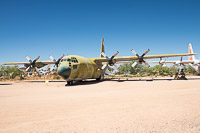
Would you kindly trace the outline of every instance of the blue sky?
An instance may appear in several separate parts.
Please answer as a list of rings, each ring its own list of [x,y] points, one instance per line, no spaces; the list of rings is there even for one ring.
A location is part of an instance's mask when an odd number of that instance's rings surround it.
[[[117,50],[120,52],[118,56],[131,56],[132,54],[129,50],[134,49],[141,54],[149,47],[151,50],[148,55],[159,54],[167,54],[184,53],[188,52],[188,43],[191,42],[196,53],[200,54],[200,0],[129,0],[131,1],[123,0],[71,0],[0,0],[0,44],[1,48],[0,55],[0,63],[9,62],[16,62],[27,61],[24,56],[29,55],[32,59],[39,55],[41,56],[40,60],[49,60],[49,55],[53,55],[56,59],[62,54],[73,54],[88,57],[99,57],[100,52],[101,38],[104,37],[105,41],[106,55],[111,56]]]

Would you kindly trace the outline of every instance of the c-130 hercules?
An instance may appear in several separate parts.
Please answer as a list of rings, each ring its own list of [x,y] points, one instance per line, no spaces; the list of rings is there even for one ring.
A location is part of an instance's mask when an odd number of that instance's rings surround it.
[[[65,56],[63,55],[56,61],[51,55],[50,58],[53,61],[36,61],[39,59],[39,55],[33,62],[27,55],[26,57],[29,62],[4,63],[3,65],[24,65],[23,69],[27,71],[31,70],[29,69],[35,69],[39,73],[38,68],[44,67],[46,65],[50,64],[54,64],[57,68],[57,72],[62,78],[66,80],[68,85],[72,85],[73,81],[80,80],[91,79],[95,79],[99,81],[104,79],[104,74],[108,67],[109,66],[113,66],[117,62],[128,61],[132,61],[137,60],[138,63],[143,63],[148,66],[150,65],[143,59],[163,58],[166,57],[189,56],[197,54],[176,54],[156,55],[145,55],[151,50],[149,49],[140,56],[134,50],[130,50],[137,56],[134,56],[116,57],[116,55],[120,52],[116,51],[111,57],[107,57],[105,53],[104,44],[104,38],[102,38],[101,49],[101,53],[99,58],[87,58],[80,56],[75,55],[71,55]]]

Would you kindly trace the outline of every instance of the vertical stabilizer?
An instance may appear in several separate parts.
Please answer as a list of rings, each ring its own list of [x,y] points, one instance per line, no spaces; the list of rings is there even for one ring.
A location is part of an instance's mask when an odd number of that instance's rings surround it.
[[[192,54],[193,52],[192,44],[190,42],[189,44],[189,53]],[[190,59],[188,60],[194,61],[195,60],[195,56],[193,55],[188,57]]]
[[[101,50],[100,57],[104,57],[101,53],[104,52],[105,54],[104,43],[104,38],[102,38],[101,49]]]

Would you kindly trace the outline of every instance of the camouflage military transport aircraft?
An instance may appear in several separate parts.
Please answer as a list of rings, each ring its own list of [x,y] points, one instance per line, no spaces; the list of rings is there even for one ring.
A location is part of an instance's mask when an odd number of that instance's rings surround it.
[[[66,56],[62,55],[58,60],[55,60],[51,55],[50,58],[53,61],[38,61],[39,57],[39,55],[33,62],[27,55],[26,57],[29,62],[8,63],[4,63],[3,65],[24,65],[23,69],[27,71],[31,70],[29,69],[35,69],[38,73],[38,68],[44,67],[46,65],[50,64],[54,64],[57,68],[57,73],[66,80],[68,85],[72,85],[74,80],[94,79],[98,81],[103,80],[105,71],[107,70],[108,66],[114,66],[116,62],[129,61],[137,60],[137,63],[143,63],[148,66],[150,65],[143,59],[163,58],[166,57],[189,56],[197,54],[177,54],[157,55],[145,55],[150,51],[149,49],[140,56],[134,50],[130,50],[137,56],[134,56],[117,57],[115,56],[119,53],[118,51],[113,54],[113,56],[109,57],[108,58],[105,54],[104,45],[104,40],[102,37],[101,52],[100,57],[98,58],[87,58],[75,55],[70,55]]]

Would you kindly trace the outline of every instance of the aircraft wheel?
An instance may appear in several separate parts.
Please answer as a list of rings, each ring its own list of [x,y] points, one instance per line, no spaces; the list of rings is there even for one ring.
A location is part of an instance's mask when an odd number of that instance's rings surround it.
[[[73,85],[73,81],[67,81],[67,85]]]
[[[96,81],[100,81],[101,79],[101,74],[99,78],[96,78]]]

